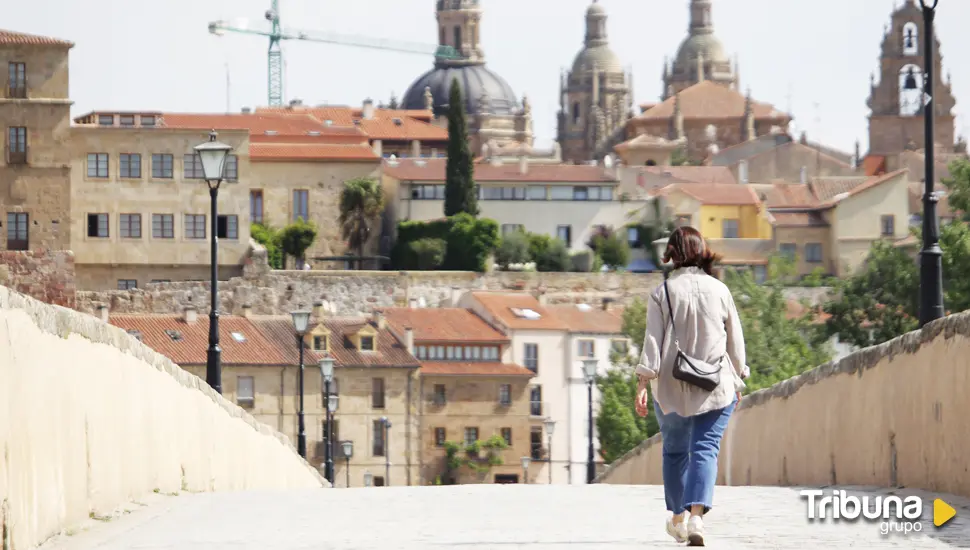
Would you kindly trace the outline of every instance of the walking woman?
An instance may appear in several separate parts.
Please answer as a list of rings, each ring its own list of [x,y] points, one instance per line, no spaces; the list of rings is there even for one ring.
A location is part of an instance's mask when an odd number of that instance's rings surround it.
[[[667,533],[690,546],[704,546],[703,516],[712,508],[720,442],[748,375],[741,324],[734,300],[728,288],[713,276],[713,265],[717,258],[696,228],[680,227],[670,236],[663,260],[673,264],[673,272],[651,295],[648,303],[645,342],[636,372],[639,379],[636,406],[639,416],[647,416],[649,382],[662,435],[663,453],[663,478],[667,510],[672,513],[666,524]]]

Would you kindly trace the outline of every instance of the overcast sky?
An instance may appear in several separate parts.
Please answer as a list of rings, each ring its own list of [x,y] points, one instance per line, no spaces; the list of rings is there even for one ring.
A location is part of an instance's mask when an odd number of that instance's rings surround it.
[[[211,36],[206,30],[210,20],[246,18],[250,26],[266,25],[262,17],[270,0],[0,0],[4,28],[72,40],[77,44],[71,53],[71,96],[75,102],[73,115],[96,109],[223,112],[227,109],[227,66],[230,110],[267,103],[266,38],[244,35]],[[849,152],[858,138],[867,149],[869,73],[876,70],[882,33],[893,7],[905,0],[714,0],[713,16],[717,35],[730,53],[739,56],[742,88],[751,87],[754,98],[794,112],[796,129]],[[547,146],[555,136],[559,71],[570,64],[583,42],[586,0],[484,0],[482,40],[489,67],[507,80],[519,96],[528,95],[532,103],[538,144]],[[326,44],[288,42],[283,46],[286,64],[285,99],[300,98],[306,103],[359,104],[366,96],[384,102],[395,92],[399,98],[414,79],[431,67],[432,57]],[[636,103],[655,100],[660,95],[663,58],[674,54],[688,27],[688,0],[600,0],[611,15],[608,25],[612,47],[634,73]],[[280,0],[284,28],[326,31],[432,44],[437,40],[433,0]],[[964,29],[970,20],[970,0],[940,0],[936,24],[944,55],[944,71],[952,72],[958,115],[969,114],[961,100],[970,101],[970,34]],[[957,134],[970,133],[970,119],[957,116]]]

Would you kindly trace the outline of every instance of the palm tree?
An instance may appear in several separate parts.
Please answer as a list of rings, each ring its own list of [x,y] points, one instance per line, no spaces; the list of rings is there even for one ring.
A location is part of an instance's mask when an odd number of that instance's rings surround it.
[[[361,269],[365,246],[371,234],[371,224],[384,210],[384,198],[383,191],[376,180],[367,178],[356,178],[345,182],[340,199],[340,213],[339,220],[342,236],[348,243],[349,247],[355,251],[358,258],[357,268]]]

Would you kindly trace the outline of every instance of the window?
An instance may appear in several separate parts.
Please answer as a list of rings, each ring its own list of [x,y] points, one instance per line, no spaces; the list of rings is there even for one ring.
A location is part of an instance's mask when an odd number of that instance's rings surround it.
[[[455,26],[453,31],[454,33],[454,48],[460,51],[462,48],[462,34],[460,26]]]
[[[152,178],[169,179],[173,178],[173,154],[152,154]]]
[[[499,387],[499,404],[503,406],[507,406],[511,405],[511,384],[501,384]]]
[[[120,238],[131,238],[140,239],[142,235],[141,226],[141,214],[120,214],[119,219],[120,224],[119,231]]]
[[[748,160],[740,160],[738,167],[738,179],[740,183],[744,184],[748,183]]]
[[[516,232],[520,232],[524,230],[523,225],[519,224],[502,224],[501,229],[501,233],[503,237],[504,237],[511,233]]]
[[[589,200],[589,189],[586,187],[573,187],[573,195],[572,199],[578,201],[584,201]]]
[[[903,38],[902,51],[904,56],[911,56],[918,55],[919,51],[919,45],[918,30],[916,24],[912,22],[907,22],[903,28]]]
[[[567,247],[571,247],[571,225],[558,225],[557,228],[557,238],[565,243]]]
[[[881,218],[881,235],[884,237],[893,237],[895,233],[895,222],[894,215],[882,215]]]
[[[29,250],[29,214],[21,212],[9,212],[7,215],[7,250]]]
[[[292,211],[293,215],[292,220],[296,221],[301,218],[305,221],[309,221],[308,210],[308,190],[294,190],[293,195],[293,200]]]
[[[507,445],[512,446],[512,429],[507,427],[505,428],[501,428],[501,436],[505,441]]]
[[[482,355],[485,360],[497,361],[499,358],[498,348],[494,346],[489,346],[482,348]]]
[[[324,335],[314,335],[312,341],[313,350],[318,351],[327,351],[328,348],[327,343],[327,337]]]
[[[131,290],[137,288],[137,280],[129,279],[119,279],[117,283],[118,290]]]
[[[141,115],[140,120],[141,126],[146,127],[154,127],[156,122],[155,116],[151,115]]]
[[[533,386],[530,390],[530,414],[533,416],[542,416],[542,397],[541,386]]]
[[[527,189],[527,193],[526,198],[529,200],[546,200],[546,187],[542,186],[529,186]]]
[[[446,386],[443,384],[435,384],[433,390],[433,403],[436,405],[441,406],[446,403]]]
[[[134,115],[120,115],[120,126],[125,127],[133,127],[135,123],[135,119]]]
[[[183,154],[183,178],[188,179],[204,179],[204,171],[201,158],[198,154],[194,153]]]
[[[374,476],[373,479],[373,486],[377,487],[381,487],[385,486],[385,480],[384,476]]]
[[[739,220],[735,219],[724,219],[722,223],[722,238],[739,238]]]
[[[140,164],[141,158],[141,154],[122,153],[119,157],[120,161],[119,168],[120,172],[118,177],[122,178],[141,178],[141,168]]]
[[[601,187],[600,190],[600,200],[605,201],[613,201],[613,187]]]
[[[753,267],[753,271],[754,279],[757,284],[761,284],[765,282],[767,278],[767,267],[763,265],[757,265]]]
[[[255,398],[254,383],[254,377],[250,376],[237,376],[237,404],[242,407],[253,407]]]
[[[444,199],[444,185],[411,185],[411,198],[417,200],[440,200]]]
[[[263,190],[250,190],[250,220],[254,223],[263,223]]]
[[[152,237],[155,239],[169,239],[174,238],[174,216],[171,214],[152,214]]]
[[[98,214],[87,214],[87,237],[107,238],[109,235],[109,216],[105,213]]]
[[[360,347],[361,351],[375,351],[375,336],[360,336]]]
[[[227,155],[224,168],[224,179],[228,182],[238,182],[238,155]]]
[[[184,218],[185,220],[185,238],[192,239],[206,239],[206,216],[202,215],[186,214]]]
[[[536,374],[538,370],[538,345],[534,343],[526,343],[524,346],[524,366]]]
[[[372,378],[372,408],[377,409],[381,409],[385,408],[385,382],[383,378]]]
[[[805,258],[806,262],[817,263],[822,262],[822,243],[807,243],[805,247]]]
[[[690,226],[692,222],[692,217],[689,215],[678,215],[675,220],[675,226],[678,227]]]
[[[217,237],[223,239],[235,240],[238,239],[238,216],[234,215],[219,215],[217,219]]]
[[[446,440],[446,429],[442,427],[435,427],[434,430],[434,443],[436,447],[444,447]]]
[[[580,105],[578,101],[573,104],[572,116],[573,120],[573,124],[579,124],[581,117]]]
[[[7,164],[26,164],[27,160],[26,156],[27,152],[27,131],[26,127],[10,127],[8,130],[8,146]]]
[[[170,283],[172,281],[168,279],[153,279],[149,282],[152,284],[166,283]]]
[[[630,248],[636,248],[640,246],[640,232],[638,227],[627,227],[627,236],[628,244]]]
[[[114,115],[110,114],[102,114],[98,116],[98,121],[99,125],[104,126],[114,126]]]
[[[489,187],[483,187],[481,194],[483,200],[524,200],[526,197],[526,187]]]
[[[10,62],[8,65],[8,97],[13,98],[26,98],[26,72],[25,63],[21,62]]]
[[[464,431],[464,442],[466,446],[470,446],[477,442],[479,438],[479,431],[477,427],[466,427]]]
[[[89,153],[87,156],[87,177],[92,178],[107,178],[109,174],[108,164],[109,162],[109,155],[105,153]]]
[[[595,355],[595,340],[578,340],[578,350],[577,355],[582,358],[593,358]]]
[[[537,460],[542,458],[542,452],[543,450],[542,445],[543,437],[542,428],[538,427],[532,427],[530,433],[530,452],[532,460]]]
[[[573,188],[566,186],[554,186],[549,188],[549,196],[551,200],[573,200]]]
[[[785,258],[794,259],[797,253],[797,245],[794,243],[782,243],[779,248],[781,255],[787,257]]]
[[[372,452],[373,456],[385,456],[385,424],[380,420],[373,420],[373,439]]]

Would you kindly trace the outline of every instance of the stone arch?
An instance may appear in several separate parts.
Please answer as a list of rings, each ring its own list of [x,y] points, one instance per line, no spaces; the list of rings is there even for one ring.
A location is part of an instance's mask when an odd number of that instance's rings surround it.
[[[581,110],[580,103],[577,101],[573,103],[572,110],[572,114],[573,124],[579,124],[581,120]]]
[[[902,51],[903,55],[910,56],[918,55],[920,50],[919,45],[919,31],[915,22],[907,22],[902,29]]]
[[[898,100],[899,114],[903,116],[913,116],[920,113],[922,106],[922,97],[924,86],[924,75],[922,70],[918,65],[912,64],[907,64],[901,68],[898,77]]]

